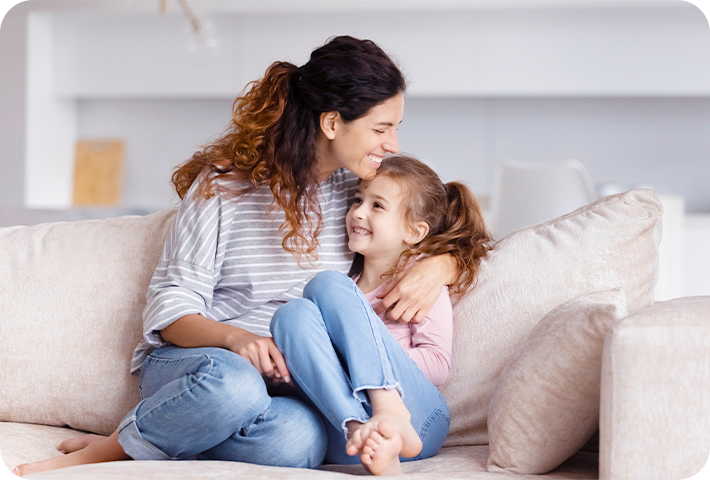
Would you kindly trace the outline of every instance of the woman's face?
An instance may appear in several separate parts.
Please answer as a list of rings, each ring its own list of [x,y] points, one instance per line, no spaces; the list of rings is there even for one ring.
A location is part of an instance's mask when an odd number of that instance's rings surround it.
[[[401,93],[372,108],[366,115],[351,122],[345,123],[337,113],[330,125],[326,125],[326,129],[333,127],[325,133],[325,139],[319,145],[318,153],[321,160],[321,180],[325,179],[337,169],[343,167],[348,169],[362,179],[368,179],[372,178],[386,153],[397,153],[399,149],[397,138],[397,126],[402,122],[404,98]]]

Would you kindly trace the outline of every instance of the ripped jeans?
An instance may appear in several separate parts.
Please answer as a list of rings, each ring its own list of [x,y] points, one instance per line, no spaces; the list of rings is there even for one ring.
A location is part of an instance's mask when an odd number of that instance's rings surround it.
[[[292,379],[303,398],[311,403],[321,415],[328,431],[328,445],[324,463],[348,464],[359,463],[359,457],[346,455],[347,430],[344,424],[350,420],[365,422],[373,415],[365,389],[397,388],[411,416],[411,423],[422,441],[423,447],[419,455],[402,461],[423,459],[434,455],[443,444],[449,429],[450,420],[448,407],[444,398],[389,332],[358,287],[349,277],[338,272],[326,271],[318,274],[305,286],[303,299],[292,300],[278,309],[272,318],[271,331],[277,345],[284,356]]]

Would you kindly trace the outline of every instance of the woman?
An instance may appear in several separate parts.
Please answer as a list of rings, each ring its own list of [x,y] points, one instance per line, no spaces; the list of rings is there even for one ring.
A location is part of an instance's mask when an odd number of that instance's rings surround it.
[[[278,387],[291,384],[286,364],[268,331],[272,313],[285,301],[301,297],[304,285],[319,271],[329,269],[347,272],[354,256],[347,247],[345,216],[358,179],[372,178],[386,153],[398,152],[396,129],[402,118],[405,81],[401,72],[374,42],[338,36],[313,52],[309,61],[301,67],[278,61],[235,102],[231,128],[175,172],[173,181],[182,201],[147,294],[148,303],[144,312],[144,338],[135,351],[131,372],[140,374],[141,402],[128,414],[110,437],[88,436],[62,443],[59,448],[69,454],[16,468],[19,474],[73,465],[124,459],[217,459],[279,466],[314,467],[322,462],[326,448],[326,431],[316,412],[298,398],[281,394]],[[442,288],[459,274],[454,257],[445,254],[425,261],[394,278],[380,306],[382,310],[394,306],[389,316],[406,321],[420,321],[436,300]]]

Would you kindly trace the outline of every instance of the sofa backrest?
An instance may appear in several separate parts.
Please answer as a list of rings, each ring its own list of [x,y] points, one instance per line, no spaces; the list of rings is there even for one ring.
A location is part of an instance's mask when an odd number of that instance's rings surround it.
[[[111,433],[123,417],[140,400],[136,377],[129,374],[131,354],[142,335],[142,316],[148,284],[159,259],[165,237],[177,209],[173,208],[144,217],[136,216],[0,229],[0,371],[0,421],[61,425],[103,434]]]
[[[174,208],[151,215],[0,229],[0,344],[2,348],[0,370],[0,420],[63,426],[104,434],[111,434],[125,414],[139,401],[137,378],[128,374],[132,353],[141,336],[145,294],[175,212]],[[498,376],[517,346],[544,315],[563,302],[588,292],[624,287],[629,311],[651,304],[657,269],[662,206],[651,190],[638,190],[600,200],[558,219],[523,229],[499,241],[481,267],[477,286],[454,306],[454,367],[443,391],[453,415],[448,445],[487,443],[486,410]]]

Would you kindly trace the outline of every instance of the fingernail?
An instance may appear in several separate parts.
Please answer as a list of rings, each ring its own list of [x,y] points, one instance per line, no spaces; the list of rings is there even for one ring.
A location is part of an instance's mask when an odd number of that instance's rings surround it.
[[[275,374],[276,379],[277,378],[281,378],[281,376],[277,371]]]
[[[289,377],[287,375],[284,379],[284,380],[286,383],[290,383],[291,381]]]
[[[64,454],[68,453],[64,450],[59,450],[60,453]]]

